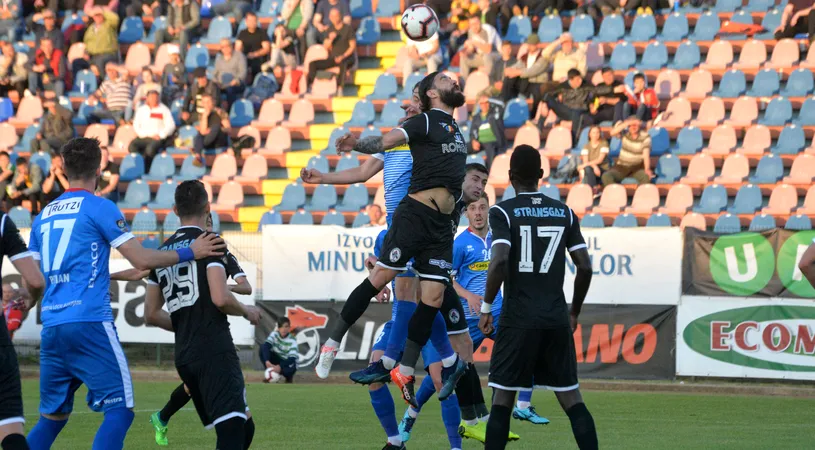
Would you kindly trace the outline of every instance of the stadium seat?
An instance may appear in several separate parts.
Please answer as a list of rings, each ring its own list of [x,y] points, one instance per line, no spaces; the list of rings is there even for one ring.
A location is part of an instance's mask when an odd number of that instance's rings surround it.
[[[727,13],[734,12],[738,9],[742,7],[742,0],[717,0],[711,11],[718,13]]]
[[[120,44],[131,44],[143,40],[145,35],[144,25],[141,17],[132,17],[127,17],[122,21],[118,39]]]
[[[251,101],[244,99],[237,99],[232,105],[230,109],[229,116],[230,123],[233,127],[238,128],[248,125],[254,120],[254,107]]]
[[[805,100],[799,112],[797,117],[792,122],[798,126],[811,126],[815,125],[815,97],[810,97]]]
[[[183,106],[183,99],[179,98],[173,100],[170,106],[171,113],[177,128],[182,125],[181,113],[183,112],[181,110]]]
[[[124,67],[132,78],[140,74],[143,69],[150,66],[151,60],[151,53],[149,47],[143,42],[135,42],[129,46],[124,63]]]
[[[197,157],[190,155],[184,159],[178,175],[173,176],[173,179],[178,182],[195,179],[201,179],[207,171],[205,166],[196,167],[194,163]]]
[[[171,209],[175,203],[175,194],[178,183],[171,179],[168,179],[159,186],[155,201],[148,203],[148,207],[152,209]]]
[[[515,16],[510,19],[506,33],[503,40],[508,41],[513,44],[521,44],[526,42],[528,36],[532,34],[532,23],[528,16]]]
[[[347,170],[359,167],[360,165],[358,158],[352,154],[347,153],[340,157],[340,158],[335,169],[336,172]]]
[[[208,27],[206,29],[206,35],[200,38],[200,42],[203,44],[218,44],[223,38],[232,39],[232,26],[229,19],[223,16],[218,16],[211,20]]]
[[[797,214],[805,214],[811,217],[815,217],[815,186],[810,186],[806,193],[804,200],[803,205],[797,209]]]
[[[676,144],[670,149],[671,153],[675,155],[693,155],[701,151],[703,144],[703,136],[701,131],[699,128],[692,126],[680,129],[680,130],[676,140]]]
[[[653,157],[657,157],[667,153],[670,149],[670,136],[667,130],[659,126],[648,129],[648,133],[651,138],[651,151],[650,155]]]
[[[22,137],[14,147],[14,152],[26,152],[30,150],[30,146],[31,142],[36,136],[40,131],[40,124],[33,124],[31,125],[27,126]],[[2,133],[0,131],[0,136]],[[16,131],[15,134],[16,137]]]
[[[13,119],[9,119],[16,124],[14,125],[20,125],[27,126],[36,122],[39,122],[44,113],[41,99],[37,96],[31,96],[27,97],[25,96],[20,100],[17,111]]]
[[[776,228],[776,221],[774,217],[770,215],[761,214],[753,217],[750,223],[749,227],[749,231],[754,232],[758,232],[770,230]]]
[[[713,90],[713,79],[712,75],[708,70],[699,69],[692,72],[691,73],[687,82],[685,85],[685,91],[680,94],[683,97],[687,99],[698,100],[702,100],[708,97]]]
[[[690,213],[683,216],[680,222],[680,229],[683,230],[686,228],[693,228],[701,230],[706,232],[706,221],[704,216],[700,214],[696,213]]]
[[[702,103],[697,114],[696,119],[691,121],[690,125],[698,127],[709,127],[718,125],[723,122],[725,115],[725,105],[723,99],[716,97],[707,97]]]
[[[755,174],[749,178],[749,183],[760,184],[773,184],[779,181],[783,176],[784,171],[782,159],[774,154],[769,154],[760,159],[755,170]]]
[[[281,124],[286,127],[306,126],[313,122],[315,118],[314,104],[306,99],[300,99],[293,104],[289,114],[289,118]]]
[[[727,234],[737,233],[741,231],[741,226],[739,218],[740,217],[727,213],[719,216],[716,220],[713,230],[714,233]]]
[[[734,184],[741,183],[749,176],[750,170],[749,162],[748,158],[741,154],[736,153],[729,155],[725,160],[720,175],[714,178],[714,183],[725,184]]]
[[[581,215],[585,213],[588,210],[592,208],[594,201],[594,195],[591,187],[584,184],[576,184],[570,189],[565,202],[576,214]]]
[[[347,188],[343,196],[342,203],[338,204],[336,208],[338,211],[345,212],[359,211],[360,209],[368,204],[368,191],[364,184],[358,183],[352,185]]]
[[[543,151],[546,156],[550,158],[559,158],[566,154],[566,152],[572,149],[572,135],[570,130],[561,126],[556,126],[549,131]]]
[[[145,173],[144,160],[140,154],[134,153],[130,153],[124,157],[120,163],[120,181],[124,182],[128,182],[136,179],[140,179]]]
[[[376,10],[374,13],[375,17],[387,18],[391,18],[401,13],[399,1],[397,0],[379,0],[377,6]]]
[[[733,63],[732,68],[741,70],[758,68],[766,62],[767,58],[767,52],[765,42],[755,39],[751,39],[745,43],[740,53],[739,60]]]
[[[563,32],[563,25],[560,16],[552,15],[547,15],[540,19],[537,32],[539,38],[542,43],[550,43],[557,39]],[[608,16],[604,19],[607,20]]]
[[[262,215],[258,225],[258,232],[262,231],[262,227],[265,225],[279,225],[283,223],[281,214],[274,209],[269,210]]]
[[[148,249],[157,250],[161,244],[156,235],[150,234],[144,238],[141,243],[144,248]]]
[[[292,225],[314,225],[313,217],[311,213],[303,209],[298,209],[291,218],[289,224]]]
[[[275,94],[275,98],[283,100],[284,99],[290,100],[299,98],[308,90],[307,83],[307,77],[300,77],[299,81],[296,86],[296,93],[293,89],[292,82],[293,82],[292,73],[290,72],[285,75],[283,83],[279,92]],[[322,49],[322,45],[318,47]]]
[[[359,212],[355,217],[352,223],[352,228],[360,228],[366,226],[370,223],[370,216],[365,212]],[[466,217],[462,216],[462,220]]]
[[[541,147],[541,138],[539,128],[531,124],[523,124],[517,130],[513,144],[513,149],[520,145],[529,145],[537,149]]]
[[[690,184],[705,184],[711,180],[715,174],[715,163],[713,157],[705,153],[701,153],[693,156],[688,167],[686,175],[680,181],[681,183]]]
[[[678,97],[670,100],[663,115],[664,118],[660,125],[667,128],[678,127],[683,127],[692,119],[692,113],[691,104],[686,98]]]
[[[8,214],[18,229],[25,228],[30,228],[32,224],[32,216],[31,211],[21,206],[15,206],[9,210]]]
[[[617,213],[621,211],[626,207],[628,202],[626,188],[621,184],[611,184],[604,187],[598,205],[592,211],[599,214]]]
[[[789,217],[786,222],[784,228],[788,230],[799,231],[807,231],[812,229],[812,221],[810,217],[806,215],[797,214]]]
[[[806,144],[804,129],[794,124],[792,124],[782,129],[775,146],[771,147],[771,153],[778,155],[793,155],[799,153],[805,148]]]
[[[507,103],[503,118],[505,127],[508,128],[517,128],[524,124],[529,118],[529,110],[527,102],[518,98],[514,98]]]
[[[679,70],[687,70],[696,68],[701,62],[700,48],[695,42],[689,41],[683,41],[678,47],[671,62],[666,66],[670,69]]]
[[[243,187],[238,183],[234,181],[228,181],[222,185],[216,202],[212,203],[212,208],[214,212],[227,211],[232,211],[244,202],[244,198]],[[215,228],[215,223],[213,223],[213,228]]]
[[[708,142],[708,147],[703,149],[703,153],[714,156],[727,156],[736,148],[737,144],[736,130],[728,125],[719,125],[714,129]]]
[[[733,214],[754,214],[762,205],[763,199],[759,186],[752,184],[748,184],[741,187],[736,194],[732,206],[727,209],[727,212]]]
[[[74,97],[79,96],[86,97],[91,93],[95,92],[98,88],[96,76],[89,69],[83,69],[77,73],[76,78],[73,84],[73,90],[67,95]]]
[[[668,227],[672,226],[670,217],[664,214],[658,213],[650,215],[646,223],[646,227]]]
[[[274,126],[282,122],[285,116],[283,104],[278,99],[270,98],[263,101],[260,108],[257,119],[252,122],[252,125],[258,127],[265,127]]]
[[[424,77],[424,74],[418,72],[414,72],[405,79],[403,79],[403,88],[396,97],[401,100],[406,100],[411,98],[413,89]]]
[[[16,132],[16,128],[12,125],[8,123],[0,123],[0,150],[4,151],[12,149],[18,142],[18,137]],[[13,160],[11,164],[14,164]]]
[[[726,188],[721,185],[714,184],[706,186],[702,193],[702,195],[697,206],[692,211],[703,214],[716,214],[722,212],[727,206],[728,198]]]
[[[624,212],[628,214],[649,214],[659,207],[660,201],[659,189],[653,184],[644,184],[637,187],[632,200],[631,205],[625,208]]]
[[[800,59],[800,49],[798,42],[792,39],[781,39],[775,44],[770,60],[764,65],[768,69],[772,69],[776,70],[785,69],[789,69],[797,65]]]
[[[379,23],[375,17],[364,17],[356,30],[356,35],[357,45],[374,45],[381,39],[381,31]]]
[[[268,177],[268,164],[266,159],[261,153],[256,153],[248,156],[244,161],[240,175],[232,178],[239,183],[256,183]]]
[[[804,60],[800,62],[800,67],[807,69],[815,69],[815,46],[810,46],[806,56]]]
[[[372,4],[371,0],[350,0],[349,5],[351,13],[352,18],[357,19],[361,19],[365,17],[373,15],[373,11]]]
[[[482,91],[491,85],[489,77],[486,73],[479,71],[474,71],[469,74],[466,81],[463,92],[467,100],[475,100]]]
[[[689,26],[688,21],[685,15],[676,12],[667,16],[661,32],[657,39],[664,42],[678,42],[683,40],[689,35]]]
[[[737,150],[738,153],[748,156],[760,156],[768,150],[771,144],[771,136],[770,131],[765,125],[753,125],[747,129],[744,137],[742,141],[742,147]]]
[[[335,210],[329,210],[323,217],[319,225],[329,225],[345,227],[345,219],[343,215],[339,213]]]
[[[621,214],[616,216],[613,222],[612,227],[623,228],[635,228],[639,226],[636,217],[630,214]]]
[[[370,125],[364,129],[359,135],[359,139],[363,139],[367,137],[381,137],[382,133],[380,129],[371,125]]]
[[[658,41],[649,43],[645,50],[640,63],[636,67],[640,70],[659,70],[667,66],[669,60],[666,46]]]
[[[762,214],[775,215],[781,215],[788,214],[797,207],[798,201],[797,191],[795,187],[787,184],[780,184],[773,189],[766,207],[762,208]]]
[[[305,208],[310,211],[327,211],[338,203],[338,199],[336,189],[333,185],[322,184],[317,186],[316,186],[311,198],[310,204]]]
[[[255,144],[252,148],[246,150],[252,150],[260,148],[262,144],[262,140],[261,135],[259,130],[251,125],[246,125],[239,129],[237,137],[239,138],[244,136],[248,136],[254,139]]]
[[[588,42],[586,50],[586,56],[587,70],[591,71],[595,71],[600,69],[604,66],[605,62],[605,51],[603,46],[598,43],[594,42]]]
[[[751,14],[745,11],[741,10],[732,14],[729,19],[726,23],[736,24],[740,24],[752,26],[753,24],[753,19]],[[719,38],[731,41],[743,41],[747,39],[746,34],[740,33],[734,33],[720,33]]]
[[[185,67],[187,72],[191,72],[195,69],[201,67],[207,67],[210,63],[210,57],[206,46],[202,45],[201,43],[197,43],[188,49],[185,59]]]
[[[514,188],[510,183],[504,191],[501,201],[505,201],[513,198],[516,197],[516,193]]]
[[[720,20],[718,15],[709,11],[700,15],[694,27],[694,32],[689,38],[694,41],[712,41],[719,32],[721,25]]]
[[[719,88],[714,91],[713,95],[724,98],[736,98],[744,95],[747,88],[745,74],[740,70],[733,69],[725,72],[719,84]]]
[[[775,40],[774,31],[780,26],[782,14],[781,9],[772,9],[772,10],[764,14],[761,23],[762,28],[767,31],[754,35],[755,38],[761,40]]]
[[[84,137],[89,138],[96,138],[99,142],[100,147],[109,147],[109,135],[108,131],[107,126],[100,124],[90,124],[86,129]]]
[[[148,184],[140,179],[138,179],[129,183],[123,200],[118,203],[118,207],[122,209],[133,209],[140,208],[145,205],[150,201],[150,189]]]
[[[605,224],[602,216],[597,214],[588,214],[584,215],[580,222],[580,228],[605,228]]]
[[[654,15],[642,14],[635,18],[630,30],[629,34],[626,38],[627,41],[632,42],[647,42],[656,37],[657,33],[657,25]]]
[[[148,33],[144,36],[144,42],[155,42],[155,35],[158,30],[166,29],[168,27],[167,20],[166,16],[153,17],[153,22],[150,28]]]
[[[813,80],[813,75],[812,70],[798,68],[790,73],[784,87],[778,94],[785,97],[803,97],[812,94],[815,89],[815,83]]]
[[[180,148],[172,147],[168,147],[167,151],[172,154],[188,154],[189,152],[188,148],[193,148],[195,139],[199,134],[197,129],[190,125],[186,125],[177,129],[176,134],[176,139]]]
[[[775,4],[775,0],[749,0],[748,4],[742,8],[744,11],[751,12],[765,12],[773,8]]]
[[[29,163],[35,164],[39,166],[44,174],[49,173],[51,164],[51,153],[41,150],[29,156]]]
[[[655,184],[674,184],[681,176],[682,170],[680,160],[671,154],[661,155],[658,161],[655,174],[657,178],[654,181]]]
[[[756,98],[744,96],[737,99],[733,106],[730,108],[731,114],[726,123],[735,127],[748,127],[757,121],[759,114],[758,102]]]
[[[143,178],[146,181],[164,181],[172,177],[175,173],[175,164],[172,156],[166,152],[162,152],[153,158],[149,171]]]
[[[659,213],[670,215],[676,215],[685,214],[693,204],[693,192],[690,186],[683,184],[674,184],[668,192],[664,205],[658,209]]]
[[[162,230],[166,233],[173,233],[181,226],[179,217],[171,210],[165,217],[164,221],[162,225]]]
[[[545,183],[539,188],[539,192],[543,193],[547,197],[560,201],[561,198],[559,189],[556,185]]]
[[[660,100],[668,100],[679,95],[682,89],[682,82],[679,72],[674,70],[661,70],[657,76],[656,80],[654,83],[654,89],[657,95]]]
[[[633,45],[624,41],[614,46],[609,62],[609,66],[615,71],[622,70],[628,70],[636,64],[637,60],[636,51]]]
[[[318,155],[310,158],[307,163],[306,169],[315,169],[323,173],[326,173],[330,171],[329,167],[329,163],[326,157],[322,155]]]
[[[789,184],[810,185],[815,177],[815,156],[808,154],[800,154],[794,160],[788,176],[784,177],[783,182]]]
[[[715,69],[725,69],[732,63],[734,58],[732,45],[729,41],[717,40],[709,48],[705,62],[699,65],[700,67],[708,70]]]
[[[320,152],[321,155],[333,155],[337,154],[335,144],[337,139],[346,134],[350,132],[345,126],[335,128],[330,134],[328,142],[327,147]],[[268,146],[268,140],[267,143]]]
[[[0,100],[0,122],[4,122],[8,120],[14,116],[14,106],[11,100],[7,97],[2,97]]]
[[[138,233],[145,233],[156,232],[158,228],[157,218],[155,212],[147,208],[143,208],[137,212],[133,218],[131,227],[133,232]]]
[[[792,114],[793,116],[792,105],[788,99],[780,97],[775,97],[767,105],[763,116],[758,123],[769,126],[782,126],[792,121]]]
[[[626,29],[624,20],[622,16],[617,14],[613,14],[606,16],[604,16],[597,34],[593,39],[594,42],[605,43],[616,43],[624,37]]]
[[[237,175],[237,162],[235,156],[230,153],[222,153],[215,157],[210,173],[202,177],[202,181],[212,184],[224,183],[228,181],[233,177]]]
[[[764,69],[757,73],[753,81],[751,89],[747,93],[747,95],[755,97],[771,97],[778,93],[780,89],[780,78],[777,71],[770,69]]]
[[[367,96],[367,100],[379,100],[392,98],[396,96],[398,91],[398,85],[395,75],[385,72],[377,78],[373,92]]]
[[[112,144],[110,148],[111,153],[115,154],[124,155],[128,152],[130,142],[137,137],[132,125],[127,124],[122,126],[117,127]]]
[[[595,29],[593,20],[590,15],[581,14],[574,17],[569,28],[569,32],[572,36],[575,42],[585,42],[593,37]]]

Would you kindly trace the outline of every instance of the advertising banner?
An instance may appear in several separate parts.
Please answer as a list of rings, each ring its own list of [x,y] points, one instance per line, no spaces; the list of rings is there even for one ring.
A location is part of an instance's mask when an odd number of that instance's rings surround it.
[[[777,229],[760,232],[749,232],[726,235],[720,235],[687,229],[685,242],[682,292],[686,295],[752,297],[815,298],[815,290],[803,276],[798,266],[803,254],[815,237],[815,231],[796,231]]]
[[[676,311],[675,306],[643,305],[585,305],[580,317],[580,325],[575,333],[575,342],[580,376],[594,378],[652,379],[672,379],[675,373],[674,362]],[[327,337],[331,322],[339,316],[342,303],[328,302],[297,302],[263,301],[258,304],[268,316],[274,318],[285,316],[289,318],[293,329],[300,329],[297,334],[300,356],[298,363],[300,367],[313,366],[318,358],[320,346]],[[369,361],[372,347],[384,325],[391,317],[391,305],[372,303],[364,315],[349,331],[342,343],[334,365],[335,370],[348,371],[360,369]],[[475,353],[474,358],[483,374],[487,374],[493,341],[487,340]],[[273,321],[266,321],[255,329],[258,343],[263,342],[273,329]]]
[[[144,319],[144,305],[146,289],[146,282],[142,280],[137,282],[119,281],[111,281],[111,304],[120,341],[124,343],[174,343],[174,334],[161,329],[146,325]],[[41,303],[37,305],[36,314],[32,311],[14,335],[14,340],[39,341],[42,328],[39,318]],[[236,345],[254,345],[254,327],[242,318],[229,316],[231,334]],[[6,260],[2,267],[3,283],[9,283],[16,288],[20,286],[21,278],[11,263]],[[253,263],[240,261],[241,265],[245,271],[249,282],[252,286],[257,286],[257,266]],[[110,273],[132,268],[128,261],[120,259],[110,261]],[[239,301],[254,305],[254,295],[244,296],[235,294]]]
[[[373,251],[375,239],[381,228],[348,228],[324,226],[299,226],[286,225],[263,227],[263,291],[265,300],[306,300],[311,301],[344,300],[366,275],[365,260]],[[636,229],[583,229],[592,261],[594,276],[586,303],[603,304],[646,304],[675,305],[679,303],[681,277],[682,237],[678,228]],[[575,266],[568,260],[564,287],[566,298],[571,298]]]
[[[727,297],[705,297],[683,296],[678,315],[677,342],[677,374],[684,376],[732,377],[815,380],[815,305],[791,299],[754,299]]]

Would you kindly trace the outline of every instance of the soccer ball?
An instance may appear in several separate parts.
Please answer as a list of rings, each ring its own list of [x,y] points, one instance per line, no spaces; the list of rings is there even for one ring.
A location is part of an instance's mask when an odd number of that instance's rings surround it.
[[[411,40],[420,42],[428,39],[437,33],[439,26],[439,21],[434,10],[423,4],[416,4],[406,9],[401,17],[401,28]]]
[[[275,372],[270,368],[267,368],[265,372],[265,378],[266,382],[271,383],[276,383],[280,380],[281,376],[279,373]]]

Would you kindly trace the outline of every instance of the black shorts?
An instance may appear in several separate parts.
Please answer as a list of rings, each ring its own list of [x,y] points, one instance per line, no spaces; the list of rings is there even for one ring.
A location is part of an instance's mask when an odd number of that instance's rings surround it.
[[[0,347],[0,426],[13,423],[24,423],[23,404],[22,400],[20,376],[16,354],[13,345],[11,345],[9,339],[8,343],[4,342]],[[0,333],[6,333],[7,338],[7,331],[4,323]],[[1,316],[0,320],[4,320]],[[5,341],[6,339],[0,338]]]
[[[448,334],[451,335],[467,333],[469,330],[468,324],[465,318],[462,303],[452,284],[448,284],[445,289],[443,296],[443,301],[440,311],[444,318]]]
[[[408,262],[413,259],[412,269],[423,280],[433,280],[449,284],[452,267],[453,243],[457,224],[453,223],[451,215],[442,213],[410,197],[406,196],[395,210],[391,226],[384,238],[379,260],[377,264],[388,269],[403,271],[408,270]]]
[[[573,334],[570,328],[538,330],[523,329],[509,327],[502,324],[498,329],[490,361],[489,387],[512,391],[528,391],[533,389],[547,389],[558,392],[568,391],[578,389],[577,364]]]
[[[220,354],[211,359],[197,361],[177,367],[178,373],[184,383],[188,389],[202,424],[207,428],[211,428],[221,422],[236,417],[247,418],[246,414],[249,409],[246,402],[246,394],[243,376],[237,354],[233,351]]]

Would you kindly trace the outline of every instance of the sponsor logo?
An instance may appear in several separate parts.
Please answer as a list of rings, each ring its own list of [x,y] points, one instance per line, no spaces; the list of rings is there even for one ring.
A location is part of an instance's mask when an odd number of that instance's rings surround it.
[[[725,310],[710,314],[696,319],[685,327],[681,336],[690,349],[702,355],[722,362],[751,368],[792,372],[815,372],[815,308],[806,306],[778,306],[772,305]]]
[[[442,269],[448,269],[448,270],[452,269],[452,265],[451,263],[444,260],[436,259],[429,259],[429,264],[436,266]]]
[[[460,315],[457,310],[453,309],[454,310],[450,310],[448,316],[451,323],[456,324],[458,323],[460,319]]]
[[[68,215],[77,214],[80,210],[84,198],[80,197],[76,197],[74,198],[59,200],[52,202],[42,211],[42,219],[46,219],[53,216],[60,215]]]
[[[453,133],[455,132],[454,128],[449,124],[443,122],[439,122],[441,128],[447,132],[452,134]]]
[[[104,404],[106,405],[118,403],[124,401],[122,397],[118,397],[114,398],[108,398],[103,401]]]
[[[328,321],[328,316],[302,307],[298,304],[293,307],[286,307],[285,315],[290,320],[292,330],[298,330],[296,335],[299,355],[298,362],[298,367],[308,366],[316,361],[318,357],[321,343],[320,335],[318,330],[325,328]],[[305,345],[305,351],[302,350]]]
[[[128,232],[129,231],[128,226],[125,220],[123,219],[119,219],[116,223],[119,229],[124,232]]]
[[[553,207],[540,207],[536,208],[526,207],[512,209],[515,217],[523,217],[546,218],[550,217],[565,218],[565,209]]]
[[[401,251],[398,247],[396,248],[395,248],[390,252],[389,257],[390,261],[393,263],[397,262],[401,257]]]
[[[453,153],[467,153],[467,145],[462,142],[454,142],[449,144],[445,143],[442,144],[442,154]]]
[[[532,201],[532,205],[538,205],[542,204],[542,198],[536,197],[532,197],[531,200]]]
[[[468,268],[472,271],[487,271],[489,267],[489,261],[485,261],[481,262],[476,262],[469,265]]]

